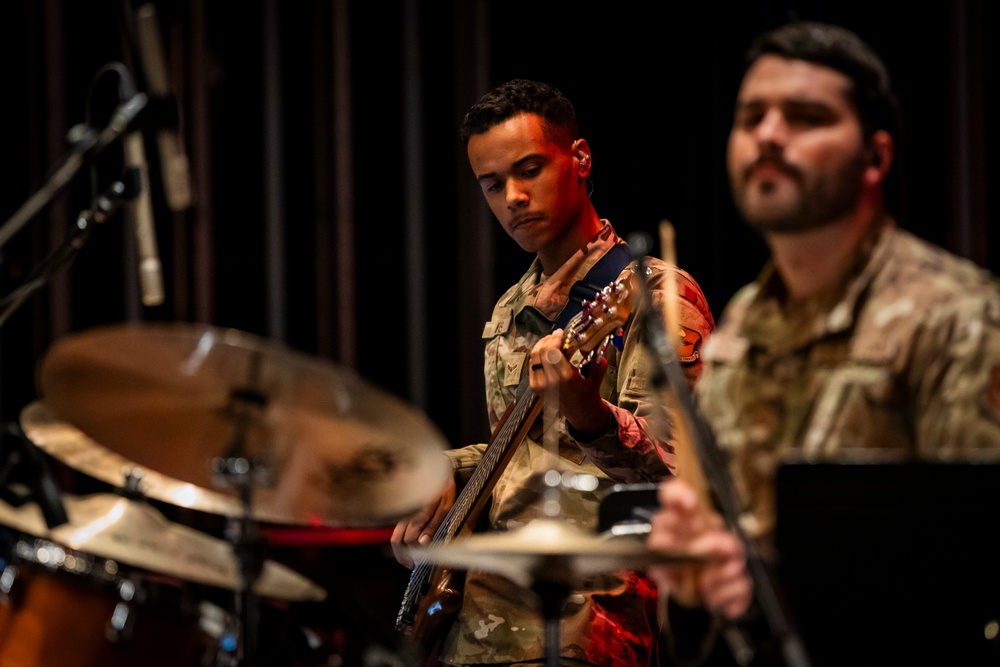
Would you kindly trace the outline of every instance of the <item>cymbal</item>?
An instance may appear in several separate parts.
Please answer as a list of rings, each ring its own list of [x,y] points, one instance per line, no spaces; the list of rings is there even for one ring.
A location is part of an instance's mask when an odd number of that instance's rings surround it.
[[[240,477],[219,475],[219,461],[249,462],[254,469],[241,480],[251,480],[253,518],[274,523],[359,527],[389,525],[425,506],[437,495],[453,471],[443,452],[448,443],[427,416],[347,370],[240,331],[183,323],[132,323],[97,328],[61,339],[48,350],[39,367],[38,382],[42,398],[56,416],[72,424],[96,442],[147,469],[203,489],[214,489],[233,498],[241,498]]]
[[[225,516],[241,516],[240,502],[235,497],[206,489],[143,468],[94,441],[76,427],[59,419],[44,401],[33,401],[21,411],[20,422],[25,435],[40,449],[68,466],[93,478],[119,488],[126,488],[127,475],[137,472],[141,475],[140,486],[142,496],[177,506]]]
[[[474,534],[467,537],[457,537],[445,543],[411,547],[410,552],[415,560],[458,569],[476,570],[500,574],[526,589],[540,581],[571,584],[576,579],[619,570],[643,570],[654,565],[697,562],[697,558],[681,553],[654,551],[647,548],[644,537],[608,537],[586,533],[555,518],[535,518],[519,528],[507,532]]]
[[[95,494],[84,496],[64,494],[62,500],[69,522],[60,526],[49,529],[38,505],[30,502],[16,508],[0,500],[0,523],[21,532],[48,540],[74,550],[187,581],[239,591],[242,584],[233,547],[229,543],[169,521],[149,504],[114,494]],[[327,597],[324,589],[296,572],[268,559],[251,590],[258,596],[295,601],[321,601]]]

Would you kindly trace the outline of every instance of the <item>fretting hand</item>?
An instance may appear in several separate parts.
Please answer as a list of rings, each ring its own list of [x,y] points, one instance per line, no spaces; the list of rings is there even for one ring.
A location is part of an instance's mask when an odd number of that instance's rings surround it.
[[[536,343],[529,356],[530,388],[538,395],[549,402],[555,396],[559,412],[578,434],[603,434],[607,428],[610,410],[600,395],[600,387],[607,368],[607,359],[597,354],[583,376],[578,368],[573,366],[562,352],[563,330],[557,329]]]

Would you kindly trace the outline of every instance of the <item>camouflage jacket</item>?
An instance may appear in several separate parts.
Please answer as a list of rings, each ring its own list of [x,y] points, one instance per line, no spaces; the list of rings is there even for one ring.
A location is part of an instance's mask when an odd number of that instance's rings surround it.
[[[699,406],[715,434],[718,445],[728,453],[732,477],[745,511],[740,520],[749,535],[761,537],[762,554],[768,555],[774,518],[773,477],[779,459],[817,460],[872,458],[888,459],[993,456],[1000,450],[1000,302],[996,280],[976,265],[918,239],[888,219],[874,226],[861,244],[838,286],[819,297],[793,304],[784,299],[784,286],[772,265],[765,268],[756,282],[740,290],[728,305],[710,342],[703,349],[705,368],[696,390]]]
[[[498,532],[518,528],[541,514],[539,498],[529,481],[547,470],[594,475],[600,480],[597,491],[568,494],[562,499],[561,516],[570,524],[591,533],[596,527],[599,500],[612,484],[656,481],[670,474],[674,448],[648,376],[649,367],[638,329],[626,325],[621,352],[609,344],[604,353],[609,362],[601,391],[614,416],[606,433],[592,442],[577,442],[559,418],[553,427],[558,443],[558,460],[554,460],[548,434],[543,442],[544,411],[521,443],[493,491],[488,528]],[[486,394],[491,426],[494,430],[514,396],[527,366],[530,350],[566,306],[570,288],[614,245],[622,242],[607,222],[601,232],[551,276],[543,276],[537,258],[519,282],[502,295],[484,329]],[[655,589],[651,581],[633,572],[616,572],[586,578],[568,600],[561,627],[562,655],[604,667],[649,665],[655,634]],[[441,658],[449,664],[504,663],[545,658],[543,618],[534,594],[493,573],[468,572],[463,605],[445,643]],[[683,352],[685,370],[692,379],[700,369],[699,348],[715,323],[699,286],[684,272],[676,268],[683,341],[689,346]],[[461,484],[481,459],[486,444],[449,451]],[[667,266],[652,258],[650,282],[656,300],[663,297]]]

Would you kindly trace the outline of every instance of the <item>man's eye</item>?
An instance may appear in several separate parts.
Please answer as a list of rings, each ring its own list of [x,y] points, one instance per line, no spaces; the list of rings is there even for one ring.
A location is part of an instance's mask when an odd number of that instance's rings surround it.
[[[751,129],[757,126],[761,121],[763,117],[763,113],[757,110],[744,110],[737,113],[734,122],[735,126],[742,129]]]
[[[810,111],[805,110],[787,113],[787,119],[788,123],[793,126],[812,127],[827,124],[832,120],[829,114],[817,111]]]
[[[534,164],[526,165],[522,170],[522,175],[527,178],[531,178],[535,176],[539,173],[541,168],[540,165]]]
[[[496,192],[502,189],[502,183],[499,181],[493,181],[486,184],[485,188],[487,192]]]

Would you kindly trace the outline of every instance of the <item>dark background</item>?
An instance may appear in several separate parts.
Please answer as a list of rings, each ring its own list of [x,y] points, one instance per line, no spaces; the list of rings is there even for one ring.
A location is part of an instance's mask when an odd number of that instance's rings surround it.
[[[895,207],[905,227],[995,270],[1000,262],[992,221],[996,218],[997,140],[987,122],[998,51],[987,38],[998,17],[993,2],[936,2],[903,11],[894,3],[858,2],[468,2],[191,2],[156,2],[183,144],[191,162],[195,205],[178,212],[166,208],[153,130],[164,114],[143,116],[167,298],[162,306],[144,307],[139,300],[132,233],[125,214],[116,214],[94,234],[69,270],[31,296],[0,329],[0,418],[13,419],[37,394],[32,374],[51,341],[98,325],[138,320],[191,322],[239,329],[358,370],[368,380],[424,409],[454,446],[487,439],[481,372],[481,329],[496,298],[531,260],[504,235],[482,202],[455,132],[461,115],[487,88],[512,77],[552,81],[572,98],[594,155],[594,204],[623,236],[640,229],[656,236],[660,220],[669,219],[677,230],[677,260],[699,280],[717,316],[734,290],[754,277],[765,256],[763,245],[734,215],[724,174],[724,149],[743,51],[754,34],[793,17],[826,20],[853,28],[881,53],[894,76],[904,112],[904,135],[895,166],[904,194]],[[66,132],[78,122],[103,127],[118,99],[113,76],[94,77],[108,62],[122,61],[145,90],[133,35],[136,2],[46,0],[6,4],[2,44],[6,73],[5,185],[0,195],[5,220],[42,186],[67,149]],[[113,146],[0,250],[0,289],[8,295],[64,236],[76,215],[119,173],[120,153]]]
[[[143,320],[231,327],[350,369],[428,414],[452,447],[487,440],[480,333],[495,300],[531,261],[501,230],[482,201],[455,131],[466,108],[491,87],[513,77],[537,78],[557,85],[575,102],[582,132],[592,148],[595,208],[624,236],[639,230],[655,235],[662,219],[676,227],[678,262],[699,280],[717,317],[736,289],[754,278],[767,253],[734,213],[724,172],[724,150],[743,52],[754,34],[796,17],[843,23],[877,48],[893,75],[903,110],[903,138],[894,168],[902,195],[892,203],[904,227],[998,272],[998,139],[988,120],[996,115],[998,4],[980,0],[894,4],[854,0],[799,2],[505,2],[482,0],[401,1],[155,0],[169,68],[180,135],[191,164],[194,205],[176,212],[166,206],[154,130],[172,114],[148,114],[144,127],[167,298],[161,306],[141,305],[132,225],[118,212],[96,230],[71,267],[30,296],[0,327],[0,420],[17,420],[23,407],[37,398],[36,366],[54,341],[96,326]],[[102,129],[119,99],[114,77],[94,77],[108,62],[123,62],[145,91],[133,32],[136,1],[17,0],[3,5],[4,121],[0,152],[5,165],[0,217],[6,221],[43,185],[66,153],[68,129],[82,122]],[[362,623],[368,632],[387,633],[406,574],[381,551],[346,545],[328,552],[291,554],[311,562],[305,572],[333,590],[339,624]],[[121,152],[115,144],[0,248],[0,295],[9,296],[66,236],[74,220],[121,171]],[[363,574],[345,581],[326,567],[334,561]],[[367,624],[365,605],[377,605],[381,623]]]

